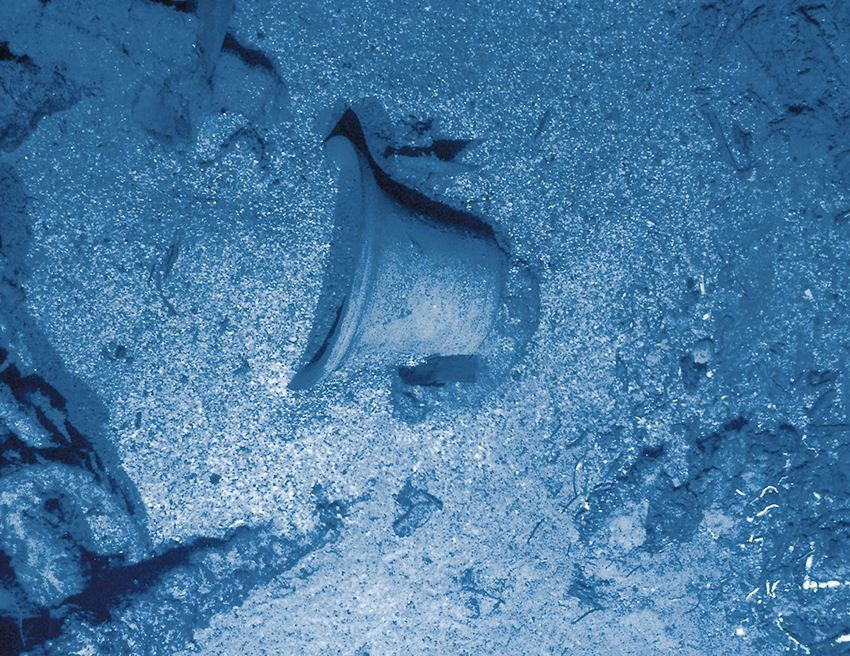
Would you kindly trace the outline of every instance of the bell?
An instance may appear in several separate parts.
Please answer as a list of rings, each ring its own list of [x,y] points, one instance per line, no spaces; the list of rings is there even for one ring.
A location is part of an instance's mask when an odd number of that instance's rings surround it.
[[[507,269],[507,256],[497,245],[492,228],[473,215],[450,208],[392,180],[377,164],[370,153],[357,116],[349,108],[324,143],[328,154],[339,170],[339,193],[329,256],[329,262],[302,366],[289,384],[289,389],[298,390],[314,386],[351,361],[398,366],[436,356],[474,355],[482,345],[496,322]]]

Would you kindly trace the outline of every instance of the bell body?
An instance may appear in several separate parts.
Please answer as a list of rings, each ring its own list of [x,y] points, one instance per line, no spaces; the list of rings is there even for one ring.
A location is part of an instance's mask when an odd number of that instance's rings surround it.
[[[317,316],[334,317],[323,343],[289,385],[299,390],[317,383],[350,360],[397,366],[434,355],[474,354],[488,335],[498,313],[506,266],[505,256],[490,234],[455,225],[411,210],[389,196],[378,185],[369,162],[346,137],[334,135],[325,146],[339,168],[339,195],[331,255],[349,264],[330,263],[324,286],[336,290],[320,299]]]

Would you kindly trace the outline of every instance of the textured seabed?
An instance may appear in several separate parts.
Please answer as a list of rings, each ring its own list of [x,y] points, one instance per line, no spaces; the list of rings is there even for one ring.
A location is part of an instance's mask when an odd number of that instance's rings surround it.
[[[282,2],[275,0],[0,0],[0,653],[40,655],[481,654],[850,654],[850,3],[740,2]],[[506,300],[499,320],[504,335],[476,378],[430,386],[394,367],[350,366],[308,391],[288,389],[306,347],[331,250],[337,182],[322,142],[346,108],[354,108],[387,173],[410,190],[488,222],[507,253],[515,294]],[[434,143],[465,143],[443,162]]]

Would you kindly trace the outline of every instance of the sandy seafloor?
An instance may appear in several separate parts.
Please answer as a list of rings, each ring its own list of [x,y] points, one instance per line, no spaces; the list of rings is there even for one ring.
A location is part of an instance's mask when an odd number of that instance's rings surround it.
[[[850,3],[741,2],[343,2],[88,0],[0,0],[0,338],[17,370],[59,390],[62,402],[5,377],[0,470],[0,641],[5,652],[50,655],[470,654],[850,654],[850,244]],[[407,389],[392,368],[349,368],[307,392],[288,390],[309,333],[326,263],[338,189],[321,142],[346,106],[356,108],[371,139],[396,150],[447,138],[472,140],[452,163],[391,154],[384,165],[396,179],[436,200],[482,217],[539,284],[539,303],[518,304],[515,324],[536,327],[477,382]],[[46,405],[85,435],[96,465],[58,459],[38,434]]]

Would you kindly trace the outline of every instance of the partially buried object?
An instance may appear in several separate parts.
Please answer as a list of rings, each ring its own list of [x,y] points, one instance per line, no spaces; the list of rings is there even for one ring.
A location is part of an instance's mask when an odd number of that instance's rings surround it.
[[[506,277],[507,257],[496,242],[492,228],[472,214],[450,208],[392,180],[371,155],[358,117],[348,108],[325,142],[327,153],[339,168],[339,194],[327,270],[313,325],[299,371],[289,383],[290,390],[306,389],[320,382],[350,361],[367,361],[374,364],[397,366],[438,355],[474,355],[482,345],[496,322]]]

